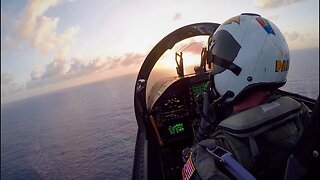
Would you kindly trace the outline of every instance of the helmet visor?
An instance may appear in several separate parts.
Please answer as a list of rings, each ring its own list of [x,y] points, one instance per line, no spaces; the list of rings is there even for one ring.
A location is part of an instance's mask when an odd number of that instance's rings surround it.
[[[220,73],[227,69],[233,72],[234,74],[239,75],[241,71],[241,68],[235,64],[233,62],[237,56],[239,51],[241,47],[239,44],[233,37],[230,33],[224,30],[219,30],[221,31],[216,32],[213,36],[209,38],[209,44],[208,59],[212,64],[213,62],[213,73],[216,74]]]

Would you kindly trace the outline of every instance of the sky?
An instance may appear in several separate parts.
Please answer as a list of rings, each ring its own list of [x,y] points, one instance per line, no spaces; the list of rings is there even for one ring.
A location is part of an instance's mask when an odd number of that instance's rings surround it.
[[[319,0],[223,0],[196,0],[184,1],[164,0],[160,1],[142,0],[13,0],[1,0],[1,103],[7,102],[64,88],[91,82],[128,73],[136,73],[150,50],[165,36],[176,29],[192,23],[207,22],[223,23],[227,19],[245,12],[257,13],[275,23],[283,33],[288,43],[290,50],[296,50],[312,48],[319,48]]]

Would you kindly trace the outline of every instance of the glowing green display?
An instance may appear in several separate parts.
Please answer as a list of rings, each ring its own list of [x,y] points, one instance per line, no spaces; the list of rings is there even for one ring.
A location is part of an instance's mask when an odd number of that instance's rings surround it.
[[[175,124],[171,126],[170,125],[168,129],[170,134],[171,135],[172,135],[184,132],[184,127],[182,123],[178,123],[176,124]]]
[[[195,100],[198,95],[203,95],[203,93],[206,88],[208,84],[208,82],[204,82],[204,83],[199,84],[192,87],[194,99],[195,97]]]

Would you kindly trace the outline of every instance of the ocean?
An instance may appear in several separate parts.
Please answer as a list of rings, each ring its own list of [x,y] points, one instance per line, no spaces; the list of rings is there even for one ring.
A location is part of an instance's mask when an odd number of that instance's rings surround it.
[[[134,85],[136,75],[130,75],[119,78],[75,87],[1,106],[1,179],[92,179],[131,179],[135,141],[137,130],[137,126],[134,113],[133,101]]]
[[[1,179],[9,180],[26,179],[131,179],[137,126],[134,113],[133,100],[134,86],[136,75],[127,75],[121,77],[57,91],[52,93],[30,98],[7,104],[1,106]],[[292,53],[287,83],[282,89],[301,94],[313,98],[317,98],[319,93],[319,49],[313,49],[309,51],[296,51]]]

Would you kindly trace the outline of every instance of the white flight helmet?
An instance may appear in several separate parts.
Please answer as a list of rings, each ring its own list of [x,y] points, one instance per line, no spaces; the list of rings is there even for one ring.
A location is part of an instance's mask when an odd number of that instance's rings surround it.
[[[259,87],[268,88],[277,88],[285,84],[289,65],[289,48],[283,35],[277,27],[273,23],[257,14],[244,13],[234,17],[221,24],[213,35],[209,37],[208,46],[208,51],[209,59],[212,63],[212,72],[210,76],[213,85],[213,89],[221,96],[226,96],[227,93],[228,95],[225,100],[227,102],[235,101],[251,90]]]

